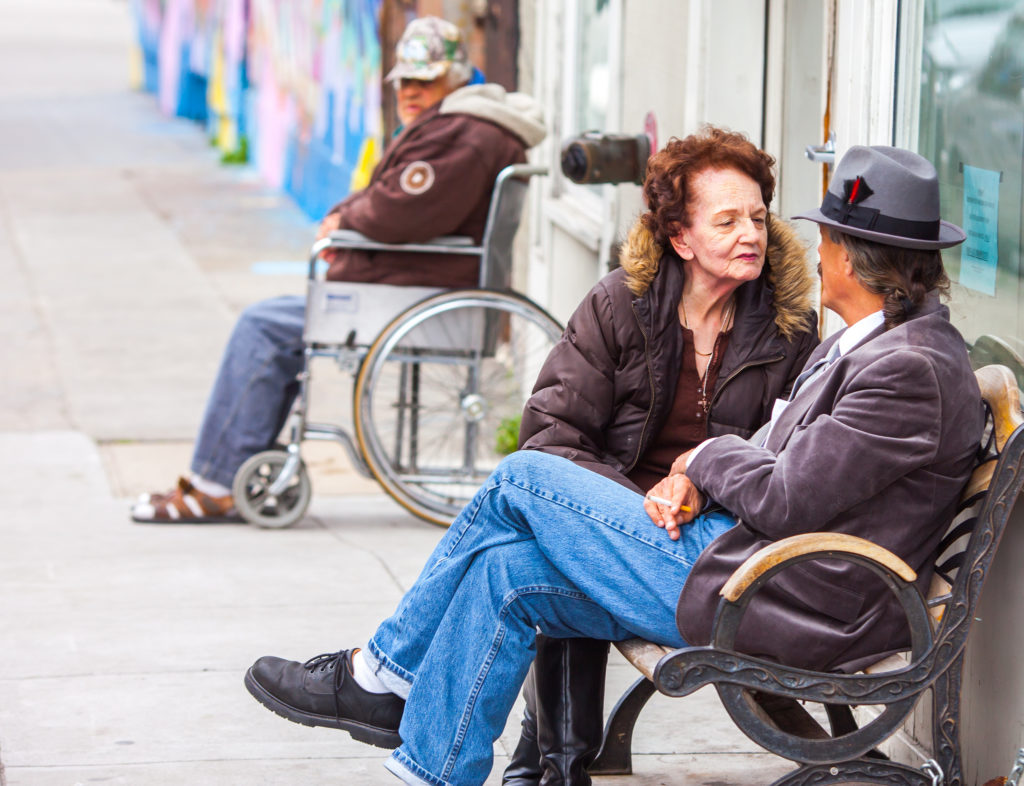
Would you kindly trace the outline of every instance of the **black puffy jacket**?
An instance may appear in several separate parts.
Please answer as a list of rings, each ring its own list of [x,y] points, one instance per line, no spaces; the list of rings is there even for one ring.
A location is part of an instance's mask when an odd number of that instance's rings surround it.
[[[683,287],[683,264],[673,251],[654,247],[650,237],[635,228],[623,253],[623,266],[607,275],[589,292],[570,319],[564,334],[548,356],[525,408],[520,433],[520,447],[558,454],[637,491],[637,486],[626,478],[661,428],[671,410],[682,359],[682,340],[677,310]],[[802,245],[793,229],[774,216],[770,222],[766,263],[761,276],[738,287],[734,327],[716,382],[708,423],[708,436],[734,434],[747,437],[770,418],[775,399],[786,395],[818,340],[816,316],[808,301],[812,283]]]

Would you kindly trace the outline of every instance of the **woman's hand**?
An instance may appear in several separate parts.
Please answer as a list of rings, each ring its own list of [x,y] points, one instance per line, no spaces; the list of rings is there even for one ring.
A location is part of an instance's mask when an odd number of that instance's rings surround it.
[[[673,474],[663,479],[650,490],[644,500],[644,509],[656,525],[665,529],[671,539],[678,540],[680,536],[680,526],[691,521],[698,515],[704,504],[704,496],[684,474]],[[655,502],[654,497],[665,502]]]

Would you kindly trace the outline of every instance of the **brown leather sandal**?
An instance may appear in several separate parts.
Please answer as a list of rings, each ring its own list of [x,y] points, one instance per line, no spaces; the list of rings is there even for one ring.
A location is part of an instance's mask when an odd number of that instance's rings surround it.
[[[167,493],[149,495],[141,499],[133,506],[131,517],[133,521],[141,523],[238,523],[243,521],[242,517],[236,512],[232,496],[212,497],[196,489],[188,479],[180,477],[176,487]]]

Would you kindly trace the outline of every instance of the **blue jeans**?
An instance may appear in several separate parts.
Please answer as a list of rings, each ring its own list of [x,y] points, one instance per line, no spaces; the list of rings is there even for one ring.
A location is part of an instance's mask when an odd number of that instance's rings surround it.
[[[253,455],[272,446],[281,430],[297,391],[296,377],[302,369],[304,345],[302,339],[306,299],[301,296],[282,296],[257,303],[247,308],[240,316],[226,347],[202,422],[193,455],[191,470],[202,477],[230,488],[236,472],[243,462]]]
[[[394,615],[381,624],[365,650],[382,681],[407,700],[400,731],[403,743],[385,766],[408,783],[463,786],[484,782],[492,766],[493,743],[501,733],[534,655],[534,638],[537,631],[556,637],[586,637],[617,641],[637,635],[672,647],[685,645],[675,624],[676,599],[696,559],[714,538],[734,525],[734,519],[725,513],[702,516],[683,528],[682,538],[674,542],[644,513],[641,496],[563,458],[526,450],[509,456],[492,474],[438,544],[417,581],[401,601]]]

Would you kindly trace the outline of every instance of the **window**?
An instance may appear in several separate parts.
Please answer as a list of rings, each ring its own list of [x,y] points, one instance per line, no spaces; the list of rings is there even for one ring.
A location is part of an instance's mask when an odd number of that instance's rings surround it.
[[[952,302],[953,319],[971,345],[974,363],[1002,362],[1014,368],[1020,384],[1024,384],[1024,305],[1021,276],[1022,226],[1022,172],[1024,168],[1024,9],[1014,0],[923,0],[921,38],[915,45],[920,47],[920,98],[915,139],[908,141],[935,164],[940,178],[943,216],[963,227],[969,236],[963,245],[943,252],[944,262],[954,286]]]
[[[621,0],[567,0],[564,5],[565,39],[566,48],[562,55],[562,117],[560,132],[562,140],[587,131],[610,132],[618,129],[617,96],[615,83],[621,49],[617,31],[621,29]],[[563,193],[581,209],[597,217],[606,212],[607,206],[601,204],[605,190],[603,186],[579,186],[564,180]]]
[[[576,132],[595,130],[603,131],[607,130],[609,103],[610,48],[609,21],[610,13],[609,0],[578,0],[576,11],[577,46],[575,53],[575,88],[573,96],[573,125]]]

